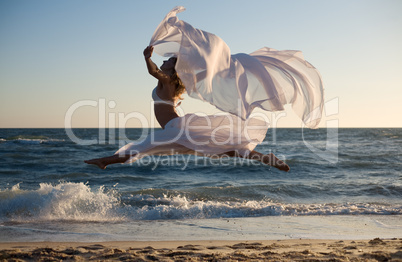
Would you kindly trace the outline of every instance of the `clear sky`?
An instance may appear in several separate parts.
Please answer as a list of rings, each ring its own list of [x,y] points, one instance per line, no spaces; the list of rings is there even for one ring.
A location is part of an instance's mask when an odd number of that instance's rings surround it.
[[[325,99],[331,106],[320,126],[324,128],[329,120],[336,120],[340,127],[402,127],[402,0],[346,0],[328,1],[306,0],[282,0],[238,1],[230,0],[176,1],[156,0],[152,1],[112,0],[59,0],[0,0],[0,128],[13,127],[64,127],[66,117],[72,120],[72,127],[98,127],[98,121],[105,118],[106,127],[120,126],[138,127],[148,123],[152,126],[153,113],[151,105],[151,92],[157,81],[148,75],[142,53],[159,22],[174,6],[183,5],[187,10],[177,16],[195,27],[218,35],[227,43],[233,53],[250,53],[265,46],[281,50],[290,49],[303,51],[304,57],[318,69],[322,75],[325,89]],[[301,122],[289,109],[284,113],[268,114],[281,127],[300,127]],[[200,112],[213,113],[218,111],[211,106],[187,97],[182,104],[183,113]],[[163,60],[155,54],[154,62],[159,63]]]

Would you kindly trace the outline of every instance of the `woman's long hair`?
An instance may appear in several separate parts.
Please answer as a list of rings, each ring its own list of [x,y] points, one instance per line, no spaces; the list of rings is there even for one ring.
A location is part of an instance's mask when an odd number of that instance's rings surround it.
[[[176,71],[174,71],[174,72],[171,76],[171,81],[175,86],[175,92],[174,97],[177,97],[182,100],[183,99],[181,96],[185,91],[186,90],[184,85],[178,75]],[[174,63],[175,65],[177,61],[177,57],[173,57],[174,59]]]

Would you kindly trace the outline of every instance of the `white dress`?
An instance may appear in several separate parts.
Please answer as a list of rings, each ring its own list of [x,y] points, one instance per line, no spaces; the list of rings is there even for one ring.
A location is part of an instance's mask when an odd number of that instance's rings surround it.
[[[189,96],[208,102],[227,113],[218,115],[200,115],[190,114],[170,120],[163,130],[153,132],[144,140],[128,144],[117,151],[116,154],[129,154],[133,156],[126,162],[132,162],[147,155],[198,154],[211,155],[234,151],[245,157],[260,143],[264,140],[268,127],[268,123],[252,117],[251,113],[255,107],[270,111],[282,111],[285,104],[292,104],[294,110],[308,127],[315,128],[320,122],[323,105],[323,87],[319,72],[309,63],[305,61],[300,51],[279,51],[269,48],[263,48],[250,54],[239,54],[231,55],[229,48],[223,40],[213,34],[194,28],[189,24],[178,19],[176,14],[185,10],[183,7],[176,7],[165,17],[155,31],[150,42],[155,52],[163,56],[177,56],[177,62],[175,68],[184,85]],[[156,102],[161,100],[153,91],[153,97]]]
[[[237,115],[243,119],[247,119],[256,106],[268,111],[283,111],[285,104],[291,104],[294,111],[303,121],[307,127],[316,128],[320,121],[323,107],[324,91],[320,74],[317,69],[305,60],[301,51],[288,50],[280,51],[270,48],[264,47],[250,54],[237,54],[231,55],[230,49],[222,39],[215,35],[195,28],[189,24],[177,18],[176,14],[185,10],[184,7],[176,7],[165,17],[155,31],[149,44],[155,47],[153,51],[163,56],[177,56],[176,71],[184,84],[189,96],[208,102],[225,112],[229,112]]]
[[[242,156],[246,156],[259,144],[264,140],[269,125],[264,121],[254,118],[250,118],[245,121],[235,115],[226,113],[221,114],[209,115],[186,114],[184,117],[176,117],[168,122],[163,130],[154,131],[143,140],[130,143],[118,150],[115,154],[120,154],[124,155],[129,154],[133,156],[125,163],[133,162],[146,156],[155,155],[194,154],[205,155],[210,156],[232,151],[236,151]],[[154,88],[152,95],[155,102],[160,102],[171,103],[162,100],[157,95]]]

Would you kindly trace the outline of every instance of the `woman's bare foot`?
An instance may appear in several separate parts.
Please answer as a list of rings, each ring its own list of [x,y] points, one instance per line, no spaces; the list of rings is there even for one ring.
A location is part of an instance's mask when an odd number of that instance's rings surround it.
[[[279,170],[287,172],[291,169],[290,168],[286,163],[279,159],[272,153],[263,156],[262,162],[269,165],[279,169]]]
[[[103,163],[104,162],[100,159],[92,159],[90,160],[85,160],[84,162],[88,164],[98,165],[96,166],[100,167],[98,168],[105,169],[107,165]]]
[[[279,159],[271,153],[273,156],[275,160],[274,159],[274,163],[273,167],[275,167],[279,169],[280,170],[287,172],[291,169],[290,168],[286,163]]]
[[[128,154],[121,156],[118,154],[114,154],[116,155],[113,155],[106,157],[94,159],[84,161],[85,163],[90,164],[97,165],[99,168],[104,169],[109,165],[112,164],[124,163],[131,157],[135,155],[132,155]]]

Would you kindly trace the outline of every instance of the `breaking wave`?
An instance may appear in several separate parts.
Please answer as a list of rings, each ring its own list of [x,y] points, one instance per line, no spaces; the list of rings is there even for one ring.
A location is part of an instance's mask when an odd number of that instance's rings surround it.
[[[139,194],[122,196],[115,187],[108,189],[102,186],[92,189],[88,184],[82,183],[61,182],[56,185],[42,182],[37,190],[22,190],[18,184],[0,191],[0,220],[4,222],[8,221],[19,222],[53,220],[79,221],[112,222],[136,220],[198,219],[247,217],[270,216],[303,216],[326,215],[402,215],[402,206],[374,203],[350,203],[336,204],[332,203],[320,204],[277,203],[269,200],[229,201],[224,201],[217,199],[204,200],[196,199],[181,194],[171,195],[164,195],[157,197],[147,194]]]

